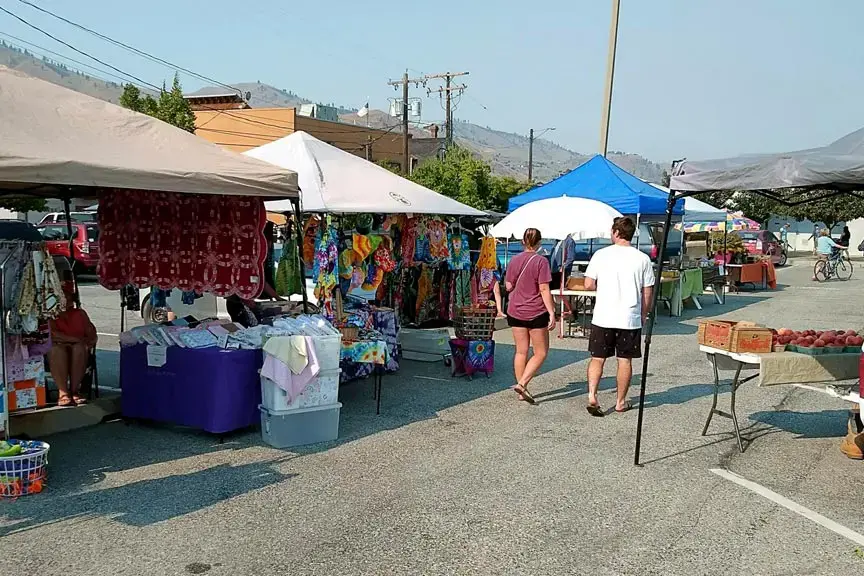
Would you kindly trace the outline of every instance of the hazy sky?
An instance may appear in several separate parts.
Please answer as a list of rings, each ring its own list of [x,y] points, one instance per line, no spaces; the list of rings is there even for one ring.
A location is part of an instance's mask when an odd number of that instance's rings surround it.
[[[259,80],[313,99],[360,107],[369,96],[373,107],[385,109],[394,92],[385,82],[400,76],[406,67],[412,75],[467,70],[469,87],[455,116],[502,130],[520,132],[553,126],[552,139],[580,153],[597,152],[611,8],[611,0],[447,0],[407,3],[379,0],[313,2],[196,0],[150,0],[131,4],[105,0],[32,0],[39,5],[151,53],[226,83]],[[861,110],[864,46],[859,38],[864,2],[852,0],[622,0],[609,148],[637,153],[662,163],[685,156],[692,159],[803,148],[825,144],[864,125]],[[4,0],[2,5],[70,43],[152,83],[159,84],[173,72],[37,12],[16,0]],[[80,56],[0,12],[0,30],[83,61]],[[436,99],[426,101],[423,120],[437,120],[443,116]],[[180,76],[189,92],[203,85],[199,80]],[[414,8],[412,14],[402,14],[400,4]],[[425,90],[413,90],[412,95],[425,96]]]

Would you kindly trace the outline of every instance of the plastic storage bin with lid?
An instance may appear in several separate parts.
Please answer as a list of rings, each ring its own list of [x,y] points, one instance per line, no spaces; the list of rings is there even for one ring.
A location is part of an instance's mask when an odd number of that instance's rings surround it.
[[[262,406],[269,411],[286,411],[334,404],[338,402],[339,375],[342,370],[323,370],[304,388],[302,392],[291,401],[289,398],[288,393],[267,377],[261,376]]]
[[[272,447],[281,449],[336,440],[338,438],[341,403],[336,404],[285,411],[271,411],[261,406],[261,428],[263,441]]]

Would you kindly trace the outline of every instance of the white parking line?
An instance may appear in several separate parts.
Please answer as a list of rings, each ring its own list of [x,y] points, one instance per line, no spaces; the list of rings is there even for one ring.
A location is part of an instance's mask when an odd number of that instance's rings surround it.
[[[114,337],[119,337],[119,334],[97,332],[97,335],[101,336]]]
[[[864,536],[814,511],[809,509],[762,486],[724,469],[709,469],[712,473],[731,481],[760,495],[771,501],[832,531],[860,545],[864,545]]]

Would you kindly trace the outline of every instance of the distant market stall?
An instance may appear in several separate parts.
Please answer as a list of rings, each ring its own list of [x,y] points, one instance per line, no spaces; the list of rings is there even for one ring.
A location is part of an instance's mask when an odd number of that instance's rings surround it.
[[[702,161],[682,161],[674,163],[666,209],[666,229],[661,246],[665,248],[675,205],[684,198],[701,192],[723,190],[749,191],[785,205],[807,204],[841,195],[849,195],[864,200],[864,196],[859,192],[864,186],[864,129],[852,133],[825,147],[791,152]],[[634,461],[638,466],[640,457],[645,394],[648,382],[648,370],[654,319],[652,315],[646,327]],[[735,374],[732,384],[734,409],[734,390],[751,377],[739,380],[741,369],[763,369],[761,354],[746,352],[743,357],[730,357]],[[855,404],[858,412],[864,405],[864,381],[859,372],[859,390],[846,390],[841,393],[831,387],[821,390],[845,399]],[[840,448],[846,453],[857,452],[856,458],[864,455],[857,444],[850,445],[848,437]],[[734,353],[731,329],[724,345],[730,347],[725,351]],[[847,379],[855,375],[843,372],[838,378]],[[829,381],[834,377],[829,370],[825,380]],[[859,412],[854,416],[859,425],[861,421]],[[800,336],[796,345],[796,350],[802,346]],[[804,337],[804,349],[809,344],[808,337]],[[709,358],[719,353],[708,351]],[[662,260],[658,265],[662,274],[663,265]],[[715,378],[715,385],[719,385],[719,378]]]
[[[63,199],[71,238],[70,199],[75,198],[98,198],[103,209],[122,200],[124,210],[112,210],[116,220],[103,220],[103,264],[100,268],[100,282],[114,288],[121,284],[156,285],[165,288],[180,286],[189,290],[213,289],[217,293],[253,296],[261,292],[260,273],[261,231],[256,225],[244,233],[245,242],[234,242],[226,236],[236,235],[236,227],[224,227],[241,204],[253,215],[264,214],[263,198],[299,200],[296,173],[226,151],[151,117],[0,67],[0,124],[5,138],[0,139],[0,194],[8,198],[35,197]],[[55,274],[39,274],[41,259],[35,256],[29,262],[30,246],[24,242],[6,253],[0,278],[4,320],[11,304],[19,299],[12,288],[24,270],[36,268],[37,283],[46,281],[51,291],[38,291],[33,308],[37,323],[28,322],[20,330],[0,321],[0,347],[5,371],[9,374],[9,335],[14,330],[14,336],[50,339],[48,324],[64,306]],[[153,344],[153,355],[176,360],[181,350]],[[37,376],[37,388],[31,408],[44,404],[44,379]],[[199,379],[198,402],[205,401],[211,389]],[[222,210],[213,210],[212,201],[220,196],[231,198]],[[18,392],[5,388],[0,391],[0,406],[8,406],[9,394]],[[213,251],[200,243],[202,232],[219,248]],[[131,221],[141,215],[147,210],[149,226]],[[3,410],[1,421],[8,437],[8,410]],[[46,369],[30,366],[26,376]],[[163,403],[173,402],[170,396],[156,399]],[[252,393],[260,392],[256,378]],[[9,266],[13,260],[20,260],[21,266]],[[228,356],[236,351],[222,350]]]
[[[398,344],[402,325],[446,325],[472,304],[468,237],[458,218],[487,218],[486,214],[426,188],[359,157],[334,147],[303,132],[298,132],[244,154],[297,171],[301,190],[303,242],[299,250],[305,266],[312,266],[317,296],[327,317],[332,318],[344,334],[341,381],[376,374],[376,397],[380,400],[380,365],[392,371],[398,368]],[[267,210],[278,211],[288,207],[283,203],[267,202]]]

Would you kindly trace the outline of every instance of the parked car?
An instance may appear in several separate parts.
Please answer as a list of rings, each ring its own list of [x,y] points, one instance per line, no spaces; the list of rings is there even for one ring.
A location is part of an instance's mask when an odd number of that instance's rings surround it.
[[[784,266],[787,262],[788,256],[785,248],[778,239],[772,232],[765,230],[744,230],[736,232],[742,240],[748,253],[755,255],[768,255],[776,266]]]
[[[656,224],[640,223],[637,231],[637,235],[633,237],[632,245],[636,246],[653,260],[658,254],[662,231],[662,225]],[[597,250],[611,245],[611,239],[594,239],[575,241],[576,249],[575,261],[587,262]],[[505,269],[510,258],[522,251],[523,247],[520,241],[511,241],[506,249],[504,244],[497,245],[497,253],[499,261]],[[681,251],[681,232],[672,231],[668,237],[664,260],[668,261],[671,256],[678,256]],[[542,240],[541,245],[541,252],[544,252],[549,259],[558,241]]]
[[[99,229],[96,224],[72,223],[73,238],[71,243],[74,254],[74,262],[73,269],[76,274],[95,271],[99,258],[99,247],[98,243]],[[46,248],[50,254],[71,258],[69,236],[66,221],[57,224],[41,225],[37,227],[46,243]]]
[[[97,223],[97,213],[93,211],[85,211],[83,212],[70,212],[70,217],[73,222],[88,223]],[[45,215],[39,223],[39,225],[59,223],[60,222],[66,222],[65,213],[61,212],[53,212]]]

